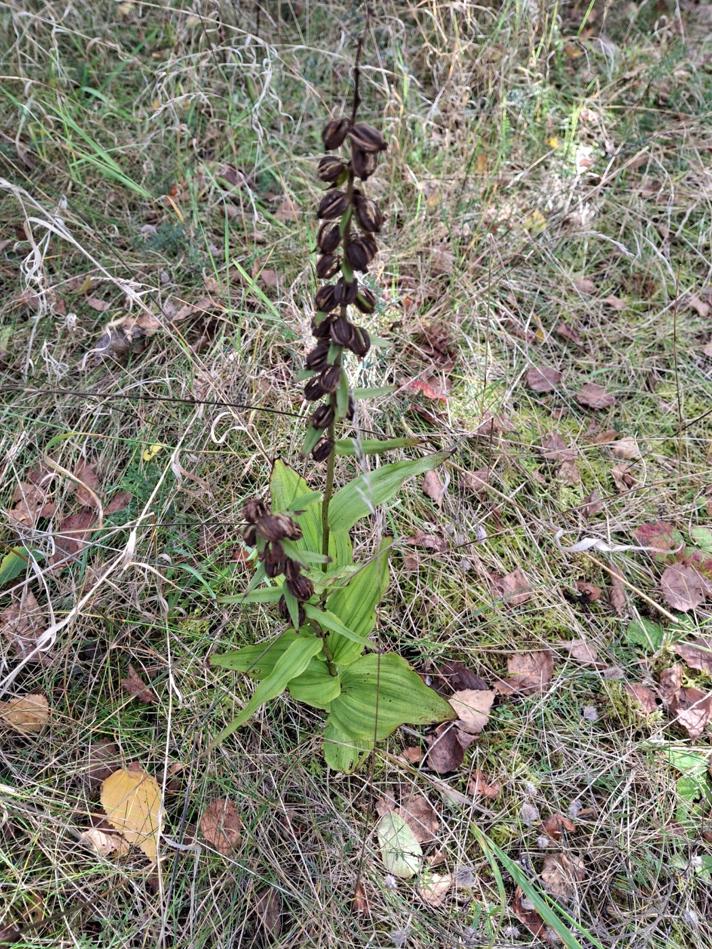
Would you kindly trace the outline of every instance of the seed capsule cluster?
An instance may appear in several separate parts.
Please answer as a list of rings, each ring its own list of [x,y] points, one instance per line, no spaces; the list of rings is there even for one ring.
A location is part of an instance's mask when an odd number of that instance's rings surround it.
[[[321,431],[329,429],[337,415],[353,418],[353,397],[337,399],[336,390],[346,382],[342,377],[342,351],[347,350],[364,359],[372,344],[368,332],[349,319],[348,308],[352,306],[362,313],[369,314],[375,310],[375,296],[368,288],[360,284],[356,274],[366,272],[377,251],[375,236],[382,227],[383,217],[377,205],[355,183],[358,178],[362,183],[375,171],[378,156],[387,146],[380,132],[368,125],[342,117],[329,121],[321,134],[326,151],[349,147],[349,158],[328,154],[319,160],[318,177],[330,186],[319,203],[317,215],[321,222],[317,238],[319,256],[315,270],[320,279],[329,280],[339,274],[338,279],[320,286],[315,297],[316,314],[311,328],[317,342],[306,358],[305,369],[314,373],[305,384],[304,396],[307,401],[326,400],[316,407],[310,418],[311,428]],[[315,443],[311,451],[314,461],[325,461],[333,450],[333,439],[327,434]]]
[[[265,503],[255,498],[250,498],[243,507],[243,515],[247,523],[243,536],[247,545],[258,549],[258,555],[264,567],[266,575],[271,578],[284,575],[286,587],[299,602],[309,601],[314,592],[313,582],[301,573],[301,565],[286,555],[282,542],[286,540],[298,540],[302,535],[300,527],[288,515],[271,513]]]

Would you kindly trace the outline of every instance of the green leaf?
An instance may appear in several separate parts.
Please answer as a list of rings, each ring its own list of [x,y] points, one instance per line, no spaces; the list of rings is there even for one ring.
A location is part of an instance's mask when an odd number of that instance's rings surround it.
[[[331,703],[325,736],[325,757],[329,765],[340,770],[351,770],[365,751],[372,747],[374,742],[384,739],[402,724],[427,724],[454,719],[456,715],[451,705],[426,685],[404,659],[394,653],[382,654],[373,653],[358,659],[341,672],[341,695]]]
[[[355,399],[371,399],[388,396],[394,393],[397,388],[394,384],[378,387],[357,387],[352,390],[352,394]]]
[[[382,598],[388,583],[388,559],[392,541],[387,540],[382,543],[374,558],[355,573],[346,585],[334,591],[327,600],[327,609],[333,614],[361,640],[366,640],[374,628],[376,620],[376,607]],[[361,648],[352,640],[346,639],[337,632],[331,632],[328,639],[328,646],[336,664],[344,666],[349,664],[361,654]]]
[[[329,522],[331,529],[349,531],[359,519],[374,512],[377,507],[387,501],[396,494],[403,483],[408,479],[433,469],[450,457],[448,452],[439,452],[419,459],[394,462],[358,476],[334,494],[329,509]]]
[[[698,547],[708,553],[712,553],[712,528],[704,526],[697,526],[690,529],[690,537]]]
[[[422,848],[418,840],[408,824],[402,817],[393,811],[384,815],[378,823],[377,828],[377,835],[381,852],[383,863],[388,872],[402,879],[409,879],[418,874],[421,868],[423,856]]]
[[[288,688],[290,693],[294,699],[319,709],[328,710],[330,703],[340,695],[341,685],[340,676],[333,676],[329,673],[326,661],[319,656],[312,658],[306,670],[298,677],[290,681]]]
[[[668,747],[664,749],[664,753],[670,765],[683,774],[687,776],[699,778],[706,775],[708,764],[708,760],[707,755],[701,753],[689,751],[681,748]]]
[[[657,651],[662,644],[664,636],[664,629],[660,624],[642,617],[640,620],[629,623],[626,632],[626,639],[630,644],[639,646],[647,651],[652,652]]]
[[[378,454],[391,450],[416,446],[422,441],[418,438],[406,437],[398,437],[389,439],[368,439],[344,438],[336,440],[336,455],[341,456],[361,456]]]
[[[307,456],[312,450],[321,437],[322,431],[311,426],[307,430],[302,447],[302,453]]]
[[[218,602],[223,603],[268,603],[277,602],[282,595],[283,591],[282,586],[273,586],[269,587],[253,590],[240,594],[223,596],[218,598]]]
[[[260,682],[252,696],[237,716],[220,733],[212,743],[213,748],[249,720],[260,707],[284,691],[291,680],[301,675],[308,666],[310,661],[323,648],[320,638],[303,634],[298,636],[288,646],[281,657],[277,660],[271,673]]]
[[[11,582],[23,573],[27,567],[28,563],[28,557],[24,547],[17,546],[11,549],[0,561],[0,588]]]
[[[295,629],[299,629],[301,624],[300,621],[300,617],[299,602],[294,595],[285,584],[283,590],[286,606],[291,621]]]
[[[252,677],[258,680],[263,679],[273,671],[276,663],[282,656],[288,647],[298,638],[296,632],[290,629],[274,640],[243,647],[237,650],[222,654],[213,655],[210,659],[211,666],[247,673]]]
[[[328,610],[322,610],[311,604],[305,602],[304,607],[306,616],[319,624],[321,628],[327,631],[334,632],[348,640],[357,643],[360,649],[365,645],[365,638],[358,635],[350,629],[335,615]]]

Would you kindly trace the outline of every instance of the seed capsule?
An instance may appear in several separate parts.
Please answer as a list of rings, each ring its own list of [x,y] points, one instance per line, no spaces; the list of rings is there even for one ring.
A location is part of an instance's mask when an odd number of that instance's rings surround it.
[[[304,398],[308,401],[316,401],[326,394],[328,390],[324,388],[319,377],[313,377],[307,381],[304,387]]]
[[[339,316],[333,322],[331,328],[331,338],[334,343],[341,346],[350,347],[353,333],[353,326],[345,316]]]
[[[366,330],[362,327],[354,326],[354,331],[350,346],[351,351],[360,358],[365,357],[369,351],[371,346],[370,336]]]
[[[328,222],[324,222],[320,227],[317,238],[317,243],[320,250],[323,254],[331,254],[338,246],[341,238],[339,225]]]
[[[354,303],[358,290],[358,284],[355,280],[347,284],[344,279],[340,278],[337,282],[334,288],[334,292],[335,304],[342,306]]]
[[[377,204],[372,200],[363,196],[359,191],[358,195],[354,194],[354,199],[356,219],[364,231],[371,233],[380,231],[383,223],[383,216]]]
[[[366,233],[362,235],[360,239],[363,243],[369,255],[369,262],[374,258],[378,250],[378,248],[374,236],[370,233]]]
[[[297,525],[292,522],[291,518],[283,514],[267,514],[260,518],[257,524],[257,528],[260,535],[269,542],[277,542],[285,538],[295,539],[301,535],[301,532]]]
[[[333,189],[326,192],[320,202],[317,212],[318,219],[333,220],[340,217],[349,205],[349,202],[346,194],[338,189]]]
[[[328,403],[324,403],[318,407],[312,415],[310,421],[311,426],[317,429],[323,429],[328,427],[334,419],[334,409],[332,405]]]
[[[347,420],[353,420],[355,412],[355,402],[353,397],[350,393],[348,401],[348,406],[347,410],[346,415]]]
[[[365,287],[359,287],[355,302],[356,307],[363,313],[369,314],[374,312],[376,303],[376,299],[375,296],[371,290]]]
[[[333,449],[333,442],[329,439],[325,437],[320,440],[315,446],[312,451],[312,459],[319,462],[326,460],[330,455]]]
[[[250,547],[254,547],[256,543],[257,537],[257,529],[255,524],[249,524],[243,532],[243,538],[246,545]]]
[[[319,288],[315,296],[315,300],[316,310],[327,313],[336,307],[339,302],[336,297],[336,287],[332,284],[326,284]]]
[[[329,336],[330,328],[330,317],[326,317],[320,321],[313,319],[311,324],[312,334],[318,339],[324,339]]]
[[[332,393],[338,386],[341,376],[341,366],[328,366],[321,374],[319,378],[320,383],[325,393]]]
[[[355,175],[365,181],[376,169],[377,165],[377,157],[376,153],[369,153],[364,151],[359,148],[353,147],[352,150],[351,165]]]
[[[364,123],[357,123],[348,129],[348,134],[351,141],[356,147],[367,153],[374,153],[386,150],[387,146],[382,134],[376,129]]]
[[[314,592],[314,587],[312,581],[308,578],[300,574],[299,576],[292,580],[286,580],[286,585],[288,589],[297,600],[304,602],[310,599]]]
[[[323,181],[333,183],[346,173],[347,167],[345,163],[337,157],[328,155],[320,159],[318,166],[318,177]]]
[[[255,524],[260,518],[266,514],[267,508],[263,502],[255,498],[251,498],[244,504],[242,512],[244,518],[251,524]]]
[[[328,365],[327,360],[330,345],[328,340],[321,340],[308,354],[305,361],[306,368],[310,370],[320,371]],[[327,332],[329,332],[331,327],[331,321],[326,320],[320,325],[327,327]]]
[[[369,251],[365,242],[358,238],[350,241],[346,246],[345,255],[347,260],[353,270],[363,272],[367,270],[369,262],[373,255]]]
[[[337,148],[343,143],[349,128],[349,120],[345,117],[330,120],[324,128],[322,132],[322,138],[325,148],[330,151]]]
[[[285,572],[287,561],[283,549],[279,543],[272,543],[263,553],[262,560],[267,576],[273,578]]]
[[[316,270],[317,276],[322,279],[328,279],[335,275],[338,271],[340,266],[340,261],[338,257],[334,255],[323,255],[317,260]]]

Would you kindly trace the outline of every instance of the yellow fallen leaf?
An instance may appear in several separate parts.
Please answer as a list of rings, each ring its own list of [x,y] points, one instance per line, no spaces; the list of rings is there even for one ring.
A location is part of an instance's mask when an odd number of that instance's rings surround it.
[[[0,702],[0,720],[22,735],[28,735],[37,733],[42,729],[49,719],[49,709],[48,702],[45,696],[41,694],[30,694],[4,702]]]
[[[132,844],[139,847],[152,862],[157,860],[157,846],[161,823],[161,795],[159,786],[154,777],[139,769],[133,770],[119,769],[103,781],[101,792],[101,802],[110,823]]]
[[[142,452],[142,459],[147,462],[153,460],[156,456],[162,449],[164,446],[159,443],[152,444]]]

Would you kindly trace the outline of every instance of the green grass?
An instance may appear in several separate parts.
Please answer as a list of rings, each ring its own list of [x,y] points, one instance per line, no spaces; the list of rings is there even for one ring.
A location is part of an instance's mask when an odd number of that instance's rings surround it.
[[[657,614],[659,565],[639,552],[569,554],[557,547],[591,535],[622,544],[643,521],[669,519],[683,532],[710,521],[710,318],[686,300],[690,294],[709,304],[709,194],[705,184],[710,97],[707,27],[701,5],[655,4],[532,4],[387,1],[377,5],[364,53],[363,112],[389,137],[389,152],[369,186],[389,218],[373,278],[380,302],[369,327],[385,340],[353,374],[356,386],[395,385],[395,392],[361,403],[360,425],[389,437],[419,436],[435,449],[452,448],[448,493],[438,506],[414,482],[354,538],[360,556],[386,531],[396,538],[391,584],[379,616],[378,645],[401,652],[426,675],[448,660],[460,660],[490,683],[505,675],[510,653],[548,647],[556,653],[554,681],[546,693],[498,703],[460,770],[441,779],[397,757],[407,745],[424,746],[422,730],[398,733],[373,758],[372,769],[344,779],[326,771],[319,745],[321,714],[281,697],[215,752],[207,747],[250,695],[248,681],[208,667],[209,654],[272,636],[278,623],[270,608],[219,602],[244,590],[249,573],[238,558],[241,503],[264,486],[274,456],[297,463],[318,488],[319,475],[299,457],[302,423],[291,416],[238,408],[231,402],[301,413],[297,372],[308,343],[319,135],[325,117],[348,99],[353,40],[362,27],[361,3],[241,3],[215,16],[214,8],[79,2],[27,10],[13,1],[0,10],[0,284],[0,557],[24,541],[38,561],[0,590],[0,612],[30,588],[47,624],[86,602],[40,662],[23,667],[9,693],[44,692],[52,706],[49,726],[36,740],[3,733],[0,748],[0,926],[21,925],[23,946],[488,946],[528,946],[538,942],[511,910],[516,885],[569,945],[676,947],[710,944],[709,800],[688,812],[670,749],[709,755],[709,732],[693,742],[660,711],[642,718],[625,692],[625,682],[653,682],[675,659],[671,646],[685,632],[709,631],[709,603],[675,627]],[[107,738],[164,785],[166,839],[160,872],[149,872],[138,851],[119,861],[101,859],[77,840],[101,809],[85,778],[89,745]],[[75,565],[50,573],[51,523],[18,534],[7,517],[14,488],[46,456],[72,472],[83,458],[98,467],[102,499],[128,490],[130,506],[107,518]],[[438,909],[423,904],[413,885],[385,878],[373,832],[378,798],[397,789],[427,794],[440,818],[438,870],[472,877]],[[168,315],[193,302],[200,306],[178,323],[167,318],[141,351],[102,361],[91,355],[107,324],[143,312]],[[195,829],[208,800],[234,799],[244,822],[243,842],[230,858],[209,851]],[[587,870],[570,903],[553,906],[540,876],[547,852],[581,855]],[[639,441],[633,488],[622,494],[611,475],[617,460],[589,431],[591,422]],[[554,430],[579,450],[580,484],[563,485],[537,447]],[[617,616],[605,598],[585,605],[575,591],[578,580],[609,588],[602,564],[618,569],[630,584],[626,616]],[[528,801],[542,814],[573,814],[576,830],[550,849],[521,815]],[[524,569],[535,593],[523,606],[505,607],[490,580],[517,567]],[[416,332],[429,324],[447,328],[457,359],[451,371],[430,360]],[[638,615],[661,621],[667,633],[657,653],[630,644],[625,628]],[[282,934],[266,938],[254,906],[270,887],[283,901]],[[597,381],[618,397],[615,406],[597,414],[580,407],[574,395],[584,382]],[[545,363],[564,372],[560,392],[539,396],[525,386],[526,370]],[[130,662],[152,683],[158,702],[140,705],[120,687]],[[581,636],[598,648],[601,669],[578,665],[560,645]],[[466,786],[475,767],[503,785],[497,800],[471,799]],[[429,402],[405,387],[416,376],[451,385],[447,404]],[[77,508],[70,481],[53,483],[54,525]],[[421,531],[446,537],[445,553],[419,549],[416,569],[406,539]],[[364,842],[363,882],[370,912],[357,915],[351,905]],[[492,467],[490,491],[474,496],[462,475]],[[474,434],[487,412],[504,422],[492,438]],[[603,512],[588,521],[580,511],[593,490],[602,498]],[[136,527],[129,565],[96,582],[123,553]],[[0,632],[1,675],[18,659]],[[709,676],[686,669],[685,684],[709,689]],[[295,220],[280,219],[285,196],[301,209]],[[341,481],[357,470],[354,460],[339,459]],[[580,346],[559,334],[561,322],[576,330]],[[413,403],[439,414],[434,423],[413,410]],[[265,268],[278,274],[276,288],[260,279]]]

